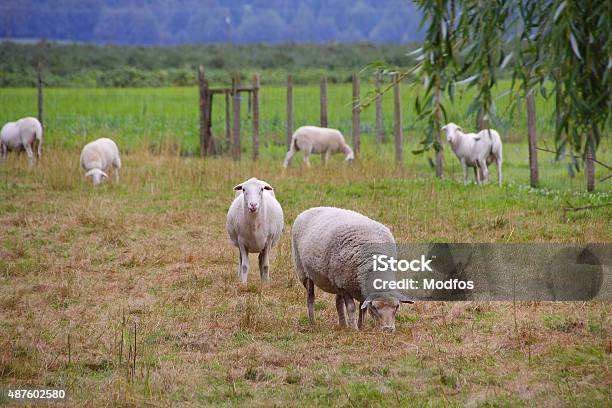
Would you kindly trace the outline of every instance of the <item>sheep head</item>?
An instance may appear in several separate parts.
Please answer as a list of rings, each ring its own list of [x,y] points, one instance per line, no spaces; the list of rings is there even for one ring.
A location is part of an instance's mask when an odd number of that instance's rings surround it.
[[[243,194],[243,206],[245,210],[252,214],[258,213],[261,210],[264,191],[273,191],[273,188],[266,182],[256,178],[252,178],[244,182],[235,186],[234,190]]]
[[[349,146],[348,151],[349,151],[347,155],[346,156],[345,161],[346,159],[347,163],[352,164],[352,161],[353,163],[355,157],[354,154],[354,152],[350,148]]]
[[[106,179],[108,178],[108,174],[103,171],[99,169],[95,168],[88,171],[85,175],[87,177],[91,177],[93,182],[94,186],[98,185]]]
[[[361,309],[369,310],[375,321],[377,327],[383,331],[390,332],[395,332],[395,315],[399,309],[400,303],[415,303],[411,300],[402,294],[390,294],[388,295],[382,295],[373,299],[369,297],[363,302]]]
[[[454,139],[456,138],[457,132],[459,132],[463,133],[463,128],[451,122],[441,128],[441,131],[446,131],[447,139],[448,142],[453,143]]]

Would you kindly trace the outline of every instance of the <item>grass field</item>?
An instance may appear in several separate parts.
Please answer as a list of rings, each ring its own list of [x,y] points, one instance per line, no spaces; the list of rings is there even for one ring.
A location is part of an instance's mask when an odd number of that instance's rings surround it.
[[[151,88],[45,89],[45,120],[49,142],[65,146],[80,146],[85,140],[110,134],[121,142],[124,148],[133,148],[145,139],[148,143],[173,142],[185,153],[192,154],[198,151],[199,102],[197,87],[174,87],[170,88]],[[264,144],[284,143],[286,131],[286,88],[275,86],[263,86],[261,93],[261,131]],[[36,113],[36,89],[18,88],[5,88],[0,91],[0,123]],[[347,135],[351,135],[351,84],[329,84],[328,89],[329,125],[337,128]],[[294,125],[319,123],[319,86],[294,86]],[[426,125],[417,121],[414,109],[415,89],[406,85],[402,89],[403,130],[411,134],[419,142]],[[527,139],[519,134],[526,130],[524,112],[507,118],[506,108],[511,100],[509,95],[497,99],[498,113],[503,124],[501,130],[515,141]],[[553,130],[551,119],[554,100],[539,97],[537,101],[539,131],[549,137]],[[464,96],[459,91],[455,104],[448,109],[449,121],[463,123],[467,126],[475,121],[464,117],[473,91],[467,91]],[[216,95],[214,100],[213,115],[213,132],[220,141],[225,140],[225,97]],[[384,127],[389,138],[393,137],[393,115],[392,96],[390,92],[383,96]],[[372,134],[375,122],[374,104],[362,112],[362,133]],[[245,136],[249,136],[251,123],[248,100],[244,95],[241,112],[242,126]],[[363,97],[374,90],[373,86],[364,80],[361,91]],[[510,85],[506,80],[500,87],[500,94]]]
[[[85,143],[99,137],[110,137],[117,141],[122,151],[127,152],[145,148],[155,153],[166,152],[191,156],[199,153],[199,121],[197,88],[174,88],[90,89],[46,89],[45,94],[45,144],[78,152]],[[286,129],[286,91],[284,87],[264,86],[261,97],[261,143],[263,160],[281,161],[285,151]],[[529,182],[524,111],[516,111],[512,118],[505,115],[510,98],[506,96],[498,99],[497,103],[501,124],[499,128],[504,145],[505,166],[517,168],[507,173],[511,182],[525,184]],[[416,120],[414,109],[415,89],[405,86],[402,90],[405,166],[429,174],[428,155],[413,155],[411,151],[420,149],[426,125]],[[540,152],[539,157],[542,188],[581,191],[585,190],[584,171],[572,178],[568,176],[569,157],[557,162],[552,153]],[[31,115],[36,115],[36,89],[0,89],[0,123]],[[351,141],[351,85],[329,85],[329,125],[340,129]],[[296,86],[294,92],[294,126],[319,123],[319,86]],[[555,151],[551,118],[554,108],[552,99],[545,99],[540,96],[537,100],[539,146]],[[219,144],[225,147],[225,113],[224,98],[217,95],[213,109],[213,132]],[[463,94],[459,93],[455,103],[448,108],[449,120],[469,126],[473,119],[465,117],[472,91]],[[362,144],[374,145],[375,114],[373,105],[363,111],[361,120]],[[251,122],[246,97],[241,112],[243,153],[250,158],[251,140]],[[393,143],[393,113],[391,95],[387,93],[383,99],[384,126],[388,143]],[[612,160],[612,149],[606,137],[599,148],[597,157],[608,165]],[[453,175],[460,169],[456,158],[447,154],[447,167]],[[387,160],[393,160],[393,155],[387,145],[380,154]],[[610,179],[605,183],[599,183],[597,189],[605,191],[612,191]],[[608,174],[603,167],[597,165],[597,179],[603,178]],[[362,83],[362,96],[373,90],[372,84]],[[509,86],[509,82],[502,82],[500,93]]]
[[[446,150],[446,178],[435,180],[425,158],[408,154],[404,168],[394,167],[392,145],[376,146],[366,133],[362,157],[350,168],[338,156],[326,167],[303,168],[298,156],[291,169],[282,172],[284,105],[266,102],[284,97],[281,87],[264,94],[262,104],[265,141],[260,162],[235,162],[225,157],[207,160],[178,155],[195,148],[197,126],[195,89],[115,90],[48,90],[45,114],[48,140],[42,164],[29,168],[24,157],[11,156],[0,168],[0,387],[68,387],[68,406],[238,406],[550,406],[607,406],[611,401],[612,309],[610,303],[588,302],[422,302],[400,309],[395,335],[384,335],[370,327],[361,334],[338,329],[333,296],[317,292],[317,325],[308,324],[304,288],[295,280],[290,253],[290,225],[300,212],[312,206],[331,205],[357,210],[389,226],[398,242],[611,242],[611,206],[566,213],[563,208],[611,203],[610,181],[598,184],[598,193],[584,194],[584,174],[569,180],[565,165],[541,155],[543,189],[528,189],[528,167],[523,144],[519,124],[509,130],[505,146],[504,187],[462,185],[457,160]],[[280,243],[272,252],[270,284],[262,285],[252,268],[248,286],[240,286],[237,275],[237,251],[228,240],[224,222],[235,184],[254,175],[271,183],[284,210],[286,227]],[[97,136],[115,136],[125,152],[121,181],[94,189],[77,167],[80,144]],[[0,90],[0,121],[34,112],[33,90]],[[330,123],[350,132],[350,108],[339,108],[349,87],[330,93]],[[295,101],[309,101],[296,110],[296,121],[317,119],[317,96],[297,88]],[[416,146],[419,133],[406,114],[407,152]],[[610,147],[602,144],[598,157],[610,163]]]

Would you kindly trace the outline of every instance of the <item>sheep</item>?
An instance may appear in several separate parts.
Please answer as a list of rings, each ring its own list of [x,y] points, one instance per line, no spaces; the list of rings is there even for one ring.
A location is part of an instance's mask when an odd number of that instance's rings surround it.
[[[116,182],[119,182],[119,170],[122,166],[119,150],[115,142],[108,138],[100,138],[85,145],[82,150],[80,158],[80,165],[86,172],[85,177],[91,177],[95,187],[108,177],[107,171],[113,166]]]
[[[227,213],[227,231],[232,242],[239,250],[239,263],[238,274],[242,283],[246,285],[249,266],[248,253],[259,253],[259,267],[261,280],[267,282],[269,278],[269,257],[271,249],[280,239],[284,225],[283,210],[276,198],[273,188],[266,182],[253,177],[246,181],[235,186],[236,195]]]
[[[401,303],[414,303],[400,292],[390,291],[382,291],[374,293],[369,286],[379,272],[374,272],[373,255],[385,253],[396,258],[396,249],[394,237],[386,226],[354,211],[331,207],[315,207],[307,210],[298,215],[292,227],[292,256],[297,277],[306,289],[308,314],[310,321],[314,324],[314,289],[315,285],[325,292],[335,294],[336,306],[340,326],[355,329],[364,327],[365,312],[369,310],[379,328],[391,332],[395,330],[395,315]],[[355,322],[355,309],[354,298],[359,302],[359,321]],[[348,323],[344,312],[348,313]]]
[[[498,132],[492,129],[486,129],[481,131],[477,134],[471,133],[464,133],[461,127],[453,123],[449,123],[442,127],[440,131],[446,131],[447,135],[447,140],[450,144],[453,151],[460,161],[463,169],[464,184],[468,183],[467,167],[473,167],[476,180],[479,185],[484,180],[488,180],[489,173],[488,169],[488,165],[495,161],[497,165],[497,172],[498,184],[501,188],[502,182],[502,144]]]
[[[37,144],[37,154],[38,160],[42,159],[43,128],[40,122],[35,117],[26,117],[14,122],[9,122],[5,124],[0,132],[0,152],[3,161],[6,160],[8,151],[14,151],[19,152],[24,149],[28,157],[30,165],[33,164],[34,158],[33,148],[35,143]]]
[[[336,129],[316,127],[317,126],[302,126],[293,133],[289,149],[283,163],[284,168],[288,167],[294,154],[301,149],[304,154],[304,161],[307,166],[310,166],[309,156],[313,153],[321,153],[323,163],[326,163],[332,153],[341,152],[346,155],[345,160],[350,164],[354,159],[354,155],[353,151],[345,141],[341,132]]]

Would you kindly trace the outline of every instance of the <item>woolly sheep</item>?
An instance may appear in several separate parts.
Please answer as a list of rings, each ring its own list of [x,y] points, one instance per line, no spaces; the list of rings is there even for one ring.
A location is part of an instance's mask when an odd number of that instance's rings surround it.
[[[37,144],[37,154],[39,161],[42,157],[43,129],[41,123],[35,117],[26,117],[14,122],[9,122],[5,124],[0,132],[0,149],[2,160],[6,159],[8,151],[14,151],[19,152],[24,149],[31,165],[34,160],[34,154],[33,149],[35,144]]]
[[[115,142],[108,138],[100,138],[84,146],[80,158],[80,165],[86,172],[85,177],[91,177],[95,187],[108,177],[107,171],[112,167],[114,168],[116,182],[119,182],[119,170],[122,166],[121,160],[118,148]]]
[[[363,328],[365,313],[368,309],[375,320],[378,327],[386,331],[395,331],[395,316],[400,303],[414,303],[403,295],[394,291],[382,291],[375,294],[368,290],[368,284],[372,282],[374,277],[373,264],[373,255],[384,253],[390,256],[396,256],[396,249],[394,237],[386,226],[354,211],[330,207],[315,207],[302,212],[296,219],[292,228],[292,254],[297,277],[307,290],[307,308],[310,321],[314,322],[314,285],[324,291],[336,295],[336,305],[340,327]],[[360,303],[358,324],[355,320],[355,309],[354,298]],[[348,315],[348,325],[345,314],[345,310]]]
[[[288,167],[294,154],[301,149],[304,155],[304,161],[307,166],[310,166],[309,156],[313,153],[321,153],[323,164],[328,160],[332,153],[341,152],[346,155],[346,161],[351,162],[354,160],[354,154],[352,150],[345,141],[341,132],[336,129],[316,127],[317,126],[302,126],[296,130],[292,136],[290,147],[286,155],[283,165],[286,169]]]
[[[450,144],[453,151],[460,161],[463,169],[464,184],[468,183],[467,167],[473,167],[476,180],[479,185],[484,180],[488,180],[489,173],[488,169],[488,165],[495,161],[497,166],[497,171],[498,185],[502,186],[502,144],[498,132],[492,129],[486,129],[481,131],[477,134],[471,133],[464,133],[461,127],[453,123],[450,123],[442,127],[441,131],[446,131],[447,136],[447,140]]]
[[[239,276],[242,283],[246,284],[249,266],[248,253],[259,253],[259,268],[262,281],[268,281],[269,275],[269,256],[271,248],[279,241],[284,225],[283,211],[275,196],[274,189],[266,182],[253,177],[248,180],[235,186],[236,195],[227,213],[227,231],[232,242],[239,250]]]

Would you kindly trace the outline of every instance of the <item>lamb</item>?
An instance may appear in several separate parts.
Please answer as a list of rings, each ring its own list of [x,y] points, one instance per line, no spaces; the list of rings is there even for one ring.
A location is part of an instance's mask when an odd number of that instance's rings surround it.
[[[80,165],[86,172],[85,177],[91,177],[95,187],[108,177],[107,171],[112,167],[114,168],[116,182],[119,182],[119,170],[122,166],[119,150],[115,142],[108,138],[100,138],[84,146],[80,158]]]
[[[43,129],[41,123],[35,117],[26,117],[14,122],[9,122],[5,124],[0,132],[0,149],[2,160],[6,160],[8,151],[14,151],[19,152],[23,149],[27,154],[30,164],[33,164],[34,158],[34,154],[33,149],[35,144],[37,144],[37,154],[39,161],[42,157]]]
[[[502,144],[498,132],[492,129],[486,129],[481,131],[477,134],[471,133],[464,133],[461,127],[453,123],[449,123],[440,129],[447,132],[447,140],[450,144],[453,151],[460,161],[463,169],[464,184],[468,183],[467,167],[473,167],[476,180],[478,184],[489,177],[488,165],[495,161],[497,165],[497,172],[498,184],[501,188],[502,182]]]
[[[296,130],[292,136],[290,147],[287,153],[283,164],[284,168],[288,167],[294,154],[300,150],[304,152],[304,161],[307,166],[310,166],[309,156],[313,153],[321,153],[323,164],[328,160],[332,153],[341,152],[346,155],[345,160],[350,163],[354,160],[354,154],[352,150],[345,141],[343,136],[339,130],[335,129],[312,126],[302,126]]]
[[[266,182],[253,177],[248,180],[235,186],[236,195],[227,213],[227,230],[232,243],[239,248],[239,276],[242,283],[246,285],[249,266],[248,253],[259,253],[259,267],[261,280],[265,282],[269,280],[269,257],[271,249],[280,239],[284,225],[283,211],[275,196],[274,189]]]
[[[395,316],[400,303],[414,303],[400,292],[386,290],[375,292],[372,287],[372,283],[379,273],[373,270],[373,256],[381,254],[397,257],[394,237],[386,226],[354,211],[331,207],[317,207],[306,210],[297,216],[292,228],[292,257],[297,277],[307,290],[307,308],[310,321],[314,323],[314,289],[315,285],[324,291],[336,295],[336,306],[340,326],[363,329],[365,312],[369,310],[379,328],[392,333],[395,329]],[[354,298],[360,303],[359,312],[359,321],[355,322],[355,309]],[[393,279],[393,276],[386,275],[386,279]],[[348,324],[345,312],[348,314]]]

